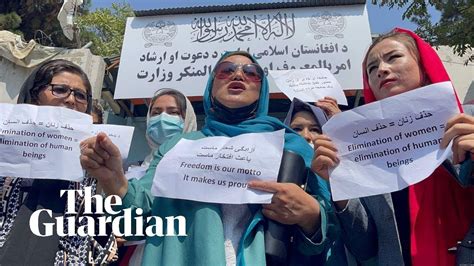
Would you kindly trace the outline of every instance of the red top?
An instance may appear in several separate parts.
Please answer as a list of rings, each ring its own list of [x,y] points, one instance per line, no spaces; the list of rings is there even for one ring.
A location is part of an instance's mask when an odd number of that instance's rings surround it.
[[[439,166],[429,177],[422,181],[409,187],[410,238],[412,262],[414,266],[425,265],[455,265],[455,255],[448,252],[448,248],[456,246],[456,242],[462,240],[468,229],[471,222],[474,222],[474,188],[463,189],[449,172],[443,166]],[[436,51],[416,34],[408,30],[396,28],[396,32],[403,32],[413,37],[416,42],[420,58],[420,64],[431,83],[451,81]],[[368,82],[367,73],[363,65],[364,94],[365,102],[368,103],[376,101]],[[462,113],[462,107],[456,95],[459,108]]]

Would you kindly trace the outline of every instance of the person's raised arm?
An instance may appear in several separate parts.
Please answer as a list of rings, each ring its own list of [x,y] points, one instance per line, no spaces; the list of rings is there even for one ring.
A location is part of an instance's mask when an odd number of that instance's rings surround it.
[[[331,97],[323,97],[325,98],[319,100],[315,102],[315,105],[323,110],[326,114],[328,118],[330,118],[336,114],[341,112],[341,111],[338,106],[337,101],[337,100]]]
[[[459,175],[455,174],[456,179],[464,186],[469,186],[474,184],[474,142],[474,117],[466,114],[459,114],[448,120],[440,147],[445,149],[451,140],[453,140],[452,150],[453,152],[453,157],[452,164],[461,164],[461,169]]]
[[[469,156],[474,159],[474,117],[466,114],[458,114],[449,120],[445,128],[445,132],[442,141],[440,145],[442,148],[446,148],[450,141],[454,139],[452,148],[453,154],[453,163],[457,164],[462,162]]]
[[[117,195],[123,198],[127,191],[128,185],[127,180],[123,172],[121,155],[119,150],[105,133],[100,133],[96,136],[82,141],[80,145],[81,151],[80,161],[83,168],[85,170],[92,176],[97,179],[99,184],[107,195]]]
[[[365,261],[371,258],[377,254],[377,235],[375,223],[363,204],[360,199],[353,199],[349,200],[333,201],[337,211],[336,213],[342,228],[342,234],[345,244],[354,256],[360,261]],[[318,135],[314,141],[315,151],[311,167],[314,172],[321,177],[329,181],[329,169],[337,166],[339,162],[337,154],[337,148],[329,137],[325,135]]]
[[[318,135],[314,141],[315,150],[314,155],[311,166],[312,171],[321,177],[329,182],[329,169],[335,167],[339,162],[337,155],[337,149],[328,136],[324,135]],[[346,207],[348,200],[343,200],[334,202],[338,210],[342,210]]]
[[[314,199],[311,195],[307,194],[302,188],[295,184],[289,183],[282,183],[262,181],[252,181],[248,184],[250,188],[268,192],[274,193],[271,203],[262,205],[262,213],[267,217],[280,223],[290,225],[295,224],[299,226],[306,235],[313,235],[320,227],[321,222],[320,211],[320,207],[318,201]]]

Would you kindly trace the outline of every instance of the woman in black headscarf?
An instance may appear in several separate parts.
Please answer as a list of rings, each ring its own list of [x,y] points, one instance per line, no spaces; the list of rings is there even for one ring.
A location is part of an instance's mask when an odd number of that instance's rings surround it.
[[[341,112],[337,105],[336,99],[327,97],[317,102],[316,101],[317,106],[311,105],[296,98],[292,100],[289,110],[283,123],[296,131],[299,135],[305,139],[312,148],[314,148],[313,143],[315,136],[322,133],[322,127],[327,121],[331,117],[335,114]]]

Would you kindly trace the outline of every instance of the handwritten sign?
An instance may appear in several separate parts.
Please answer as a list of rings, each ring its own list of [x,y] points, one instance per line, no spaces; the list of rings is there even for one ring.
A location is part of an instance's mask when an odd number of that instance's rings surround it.
[[[28,178],[57,179],[80,181],[83,177],[83,171],[79,161],[80,149],[79,144],[81,140],[90,136],[91,116],[62,107],[39,106],[24,104],[0,104],[0,176],[8,176]]]
[[[257,59],[267,73],[272,70],[280,70],[326,68],[340,80],[342,87],[353,89],[362,87],[360,62],[371,41],[367,12],[364,5],[347,5],[349,6],[298,8],[294,9],[256,10],[216,13],[168,15],[148,17],[134,17],[127,20],[126,29],[116,90],[114,95],[116,99],[152,97],[157,86],[182,88],[182,92],[188,96],[202,96],[207,79],[215,63],[225,51],[240,50],[248,51]],[[280,92],[276,87],[270,86],[270,92]]]
[[[290,99],[297,98],[307,102],[314,102],[327,96],[330,96],[336,99],[338,104],[347,105],[347,100],[343,91],[339,83],[329,70],[324,68],[318,69],[289,70],[277,71],[269,71],[270,75],[275,82],[278,88]]]
[[[106,133],[114,144],[119,148],[122,158],[123,159],[127,159],[132,139],[133,137],[134,127],[117,125],[100,124],[96,124],[92,126],[92,132],[91,130],[92,135],[96,135],[100,132]]]
[[[331,137],[337,148],[340,161],[339,165],[330,172],[330,180],[333,200],[339,200],[362,197],[396,191],[421,181],[429,176],[451,153],[451,146],[443,150],[439,147],[447,120],[459,112],[453,88],[451,82],[444,82],[431,85],[382,100],[341,113],[336,115],[323,126],[323,132]]]
[[[127,157],[131,143],[134,127],[110,125],[92,125],[92,116],[61,107],[31,105],[27,104],[1,104],[0,106],[0,176],[8,176],[28,178],[53,179],[80,181],[84,175],[79,159],[80,153],[80,141],[94,135],[99,132],[105,132],[119,148],[124,159]]]
[[[272,197],[271,193],[246,189],[248,181],[255,180],[276,181],[282,156],[284,140],[284,130],[268,133],[257,133],[243,134],[232,138],[226,137],[210,137],[198,140],[189,140],[183,139],[167,153],[157,166],[151,193],[155,196],[207,202],[233,204],[256,203],[270,203]]]

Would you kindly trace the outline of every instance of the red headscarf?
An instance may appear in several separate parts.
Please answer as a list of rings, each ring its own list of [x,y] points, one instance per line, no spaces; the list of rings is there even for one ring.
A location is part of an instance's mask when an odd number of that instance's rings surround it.
[[[474,188],[463,189],[454,178],[444,167],[440,166],[425,180],[409,187],[409,199],[411,254],[413,266],[426,265],[455,265],[455,255],[448,252],[448,248],[456,246],[456,242],[462,240],[469,227],[470,223],[474,221]],[[427,43],[414,33],[404,29],[396,28],[395,31],[405,33],[412,37],[416,42],[422,69],[431,83],[451,81],[442,63],[435,50]],[[376,100],[368,82],[368,77],[365,67],[364,59],[363,72],[364,86],[363,91],[366,104]],[[458,98],[458,107],[463,111]]]

